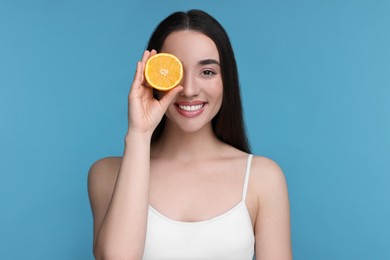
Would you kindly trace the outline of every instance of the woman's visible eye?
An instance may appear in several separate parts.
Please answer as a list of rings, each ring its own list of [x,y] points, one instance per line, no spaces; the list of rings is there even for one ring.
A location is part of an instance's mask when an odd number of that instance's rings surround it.
[[[200,73],[204,76],[208,76],[206,77],[212,76],[216,74],[216,72],[210,69],[205,69]]]

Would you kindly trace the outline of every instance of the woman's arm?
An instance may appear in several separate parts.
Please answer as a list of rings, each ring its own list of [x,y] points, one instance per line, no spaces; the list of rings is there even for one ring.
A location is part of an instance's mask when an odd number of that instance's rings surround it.
[[[256,252],[256,260],[292,260],[292,254],[290,232],[290,218],[288,194],[286,181],[283,172],[276,163],[268,159],[262,158],[256,161],[255,174],[256,192],[258,195],[258,211],[255,224]]]
[[[90,199],[93,210],[94,220],[94,254],[97,259],[142,259],[146,230],[146,226],[148,203],[149,179],[149,141],[147,136],[129,134],[126,138],[125,150],[118,174],[113,172],[113,168],[108,165],[104,165],[104,161],[97,162],[91,169],[89,175],[89,187]]]
[[[91,168],[89,175],[89,189],[90,199],[94,216],[94,252],[96,259],[141,259],[143,254],[146,232],[148,205],[150,162],[150,142],[152,133],[164,114],[168,106],[182,87],[177,87],[170,91],[160,100],[154,99],[150,88],[143,85],[144,80],[143,75],[146,60],[156,52],[145,51],[141,62],[138,62],[134,80],[129,95],[129,111],[128,115],[129,123],[128,131],[125,140],[125,147],[122,161],[114,184],[111,177],[106,176],[112,169],[105,169],[104,163],[98,164]],[[111,189],[109,183],[111,179]]]

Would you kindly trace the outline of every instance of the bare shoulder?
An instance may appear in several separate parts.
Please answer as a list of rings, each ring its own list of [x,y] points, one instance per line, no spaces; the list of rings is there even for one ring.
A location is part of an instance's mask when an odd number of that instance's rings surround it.
[[[109,203],[115,184],[121,163],[122,159],[121,157],[109,157],[98,160],[94,163],[90,168],[88,175],[88,191],[93,212],[95,212],[99,205]]]
[[[256,240],[256,257],[259,259],[292,259],[291,252],[290,225],[290,212],[287,184],[284,174],[280,166],[272,160],[264,157],[254,157],[251,172],[251,180],[250,185],[255,203],[254,209],[254,225]]]
[[[251,170],[253,174],[258,175],[258,177],[267,178],[279,178],[283,177],[284,179],[284,175],[283,172],[281,168],[276,162],[269,158],[261,156],[254,156],[253,159],[252,163]]]
[[[287,188],[287,184],[285,176],[280,166],[276,162],[271,159],[265,157],[259,156],[254,156],[251,168],[251,184],[252,188],[257,194],[258,198],[267,198],[269,194],[277,196],[279,194],[285,195]]]
[[[122,159],[121,157],[107,157],[94,162],[90,168],[88,176],[88,184],[90,185],[94,185],[103,182],[103,183],[115,181],[119,170]]]

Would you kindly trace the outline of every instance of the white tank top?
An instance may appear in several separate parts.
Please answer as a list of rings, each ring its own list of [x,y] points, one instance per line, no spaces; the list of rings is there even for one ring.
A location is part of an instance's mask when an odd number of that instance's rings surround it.
[[[143,260],[212,260],[252,260],[254,255],[254,243],[255,239],[252,225],[248,210],[245,202],[252,159],[253,155],[248,155],[242,199],[238,204],[226,212],[218,216],[208,220],[195,222],[184,222],[171,219],[161,214],[151,206],[149,207],[146,240]]]

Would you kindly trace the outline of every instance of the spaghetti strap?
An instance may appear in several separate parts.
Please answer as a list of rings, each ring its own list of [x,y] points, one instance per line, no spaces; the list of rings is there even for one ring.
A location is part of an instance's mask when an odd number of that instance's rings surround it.
[[[248,185],[250,172],[252,159],[253,158],[253,154],[249,154],[247,161],[245,176],[243,191],[242,197],[242,201],[244,201],[245,203],[246,198]]]

